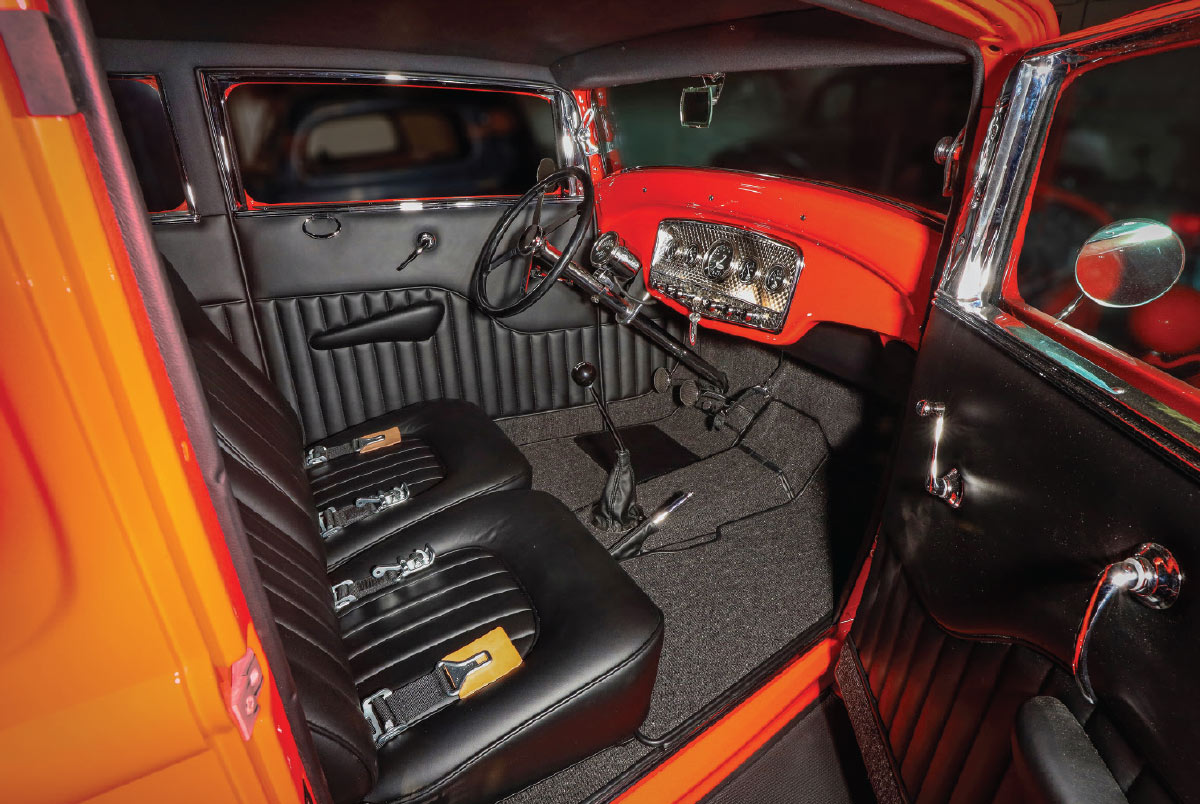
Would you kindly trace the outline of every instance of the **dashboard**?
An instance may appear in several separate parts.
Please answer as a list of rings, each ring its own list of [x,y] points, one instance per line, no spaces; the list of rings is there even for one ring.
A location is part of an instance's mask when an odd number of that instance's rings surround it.
[[[762,342],[782,345],[794,343],[821,322],[875,331],[886,341],[896,338],[916,347],[928,305],[944,221],[942,216],[857,191],[818,182],[779,178],[708,168],[633,168],[595,180],[598,229],[612,230],[632,259],[626,261],[628,270],[641,270],[649,295],[673,311],[698,321],[698,326]]]
[[[782,329],[803,264],[803,253],[799,248],[761,234],[737,227],[689,219],[666,219],[659,224],[649,274],[648,288],[680,303],[703,318],[715,319],[776,333]]]

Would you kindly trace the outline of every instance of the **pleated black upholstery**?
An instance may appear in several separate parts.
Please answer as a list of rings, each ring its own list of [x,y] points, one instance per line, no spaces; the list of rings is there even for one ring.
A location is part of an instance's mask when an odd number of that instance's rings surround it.
[[[418,288],[272,300],[255,302],[270,375],[300,416],[308,442],[314,441],[405,405],[430,399],[457,398],[475,403],[493,418],[587,404],[587,392],[570,382],[569,369],[581,360],[597,361],[594,327],[535,333],[514,331],[478,312],[465,297],[442,289]],[[383,343],[328,350],[311,349],[308,341],[315,334],[419,301],[439,301],[447,307],[445,317],[435,336],[422,342]],[[607,394],[614,400],[650,392],[653,370],[668,363],[666,354],[629,329],[612,323],[603,327]]]
[[[297,692],[331,791],[339,803],[359,800],[373,787],[378,774],[377,755],[362,713],[333,608],[324,551],[313,516],[314,504],[302,463],[303,447],[293,413],[267,380],[203,314],[177,276],[172,276],[179,312],[207,400],[229,479],[284,647]]]
[[[428,490],[445,478],[445,468],[430,445],[420,438],[410,437],[404,439],[400,445],[358,456],[352,461],[339,461],[330,467],[330,472],[312,476],[312,489],[318,507],[353,505],[358,497],[407,483],[411,494],[416,495]]]
[[[249,304],[245,302],[227,302],[203,306],[204,311],[210,320],[256,367],[266,370],[262,363],[262,357]]]
[[[900,562],[881,537],[851,633],[851,640],[869,685],[869,693],[908,799],[925,804],[1029,801],[1012,763],[1011,736],[1018,706],[1036,695],[1052,695],[1063,701],[1082,724],[1131,802],[1143,804],[1176,800],[1165,789],[1154,769],[1121,735],[1110,715],[1084,701],[1069,674],[1042,654],[1011,642],[968,640],[951,635],[938,626],[915,597]]]
[[[465,548],[437,557],[434,567],[393,587],[385,588],[341,613],[344,639],[360,694],[364,697],[385,686],[396,688],[428,673],[440,658],[501,625],[523,657],[536,641],[537,621],[531,602],[512,573],[496,555],[476,548]]]

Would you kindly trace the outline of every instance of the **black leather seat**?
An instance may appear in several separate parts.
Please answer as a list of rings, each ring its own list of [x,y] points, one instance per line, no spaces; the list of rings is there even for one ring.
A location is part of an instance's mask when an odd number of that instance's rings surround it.
[[[432,499],[433,490],[472,489],[452,502],[425,508],[420,516],[396,517],[394,533],[373,521],[369,539],[345,550],[331,578],[326,550],[316,523],[313,485],[302,464],[303,447],[295,416],[267,379],[217,331],[174,276],[179,307],[238,508],[328,785],[336,802],[491,801],[632,734],[647,712],[662,640],[662,614],[562,504],[547,495],[527,490],[487,491],[511,479],[499,476],[496,484],[450,485],[450,473],[409,500]],[[437,660],[498,625],[503,626],[524,658],[522,666],[469,698],[452,702],[376,747],[360,702],[383,687],[394,689],[434,669]],[[363,598],[335,615],[331,588],[336,581],[366,579],[375,565],[391,563],[428,544],[437,554],[432,567]],[[407,423],[416,434],[407,444],[434,444],[434,454],[447,470],[458,458],[439,453],[433,434],[447,424],[433,404]],[[377,464],[352,461],[365,474],[346,472],[347,487],[371,472],[410,473],[398,451]],[[338,496],[336,466],[313,477],[327,501]],[[457,403],[443,408],[463,436],[466,409]],[[430,464],[424,447],[418,445],[416,463]],[[464,461],[472,442],[462,437]],[[410,483],[426,482],[407,473]]]
[[[413,726],[379,749],[380,779],[367,801],[384,802],[445,796],[445,800],[492,800],[631,735],[645,718],[657,669],[663,622],[661,613],[562,503],[542,492],[513,491],[470,500],[401,532],[397,537],[345,564],[332,575],[334,581],[368,578],[372,568],[429,544],[438,556],[432,569],[341,611],[342,631],[359,696],[364,699],[383,688],[397,689],[430,671],[440,658],[501,624],[525,659],[511,676]]]
[[[312,446],[330,446],[345,443],[358,436],[398,426],[404,438],[400,445],[362,454],[353,453],[311,468],[309,474],[317,508],[352,506],[357,498],[405,483],[413,495],[404,505],[382,511],[326,539],[330,567],[336,567],[365,551],[398,530],[438,512],[460,501],[500,490],[530,488],[533,471],[525,457],[479,407],[461,400],[442,400],[407,406],[399,411],[380,416],[323,440]]]

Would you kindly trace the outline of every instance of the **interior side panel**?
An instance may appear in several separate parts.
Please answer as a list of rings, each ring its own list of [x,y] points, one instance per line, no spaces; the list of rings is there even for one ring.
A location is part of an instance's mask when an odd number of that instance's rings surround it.
[[[236,221],[270,375],[299,413],[310,442],[408,404],[437,398],[461,398],[477,403],[494,418],[586,404],[587,392],[571,383],[568,371],[580,360],[598,361],[595,340],[595,309],[580,294],[560,284],[529,311],[505,320],[491,320],[470,301],[470,281],[481,244],[507,206],[410,211],[361,211],[334,213],[343,227],[337,236],[322,240],[306,236],[301,227],[308,215],[246,215]],[[611,400],[648,393],[654,369],[667,363],[667,356],[644,339],[612,322],[603,327],[606,392]],[[416,305],[435,305],[445,311],[432,337],[381,341],[330,349],[313,346],[313,337]],[[438,246],[399,272],[395,271],[424,230],[436,234]],[[575,209],[572,202],[547,203],[543,218],[550,227]],[[241,311],[222,307],[219,328],[235,331]],[[509,278],[521,282],[524,267],[513,263]],[[573,221],[554,236],[564,242]]]
[[[1174,553],[1186,574],[1200,563],[1194,516],[1200,500],[1195,478],[1110,419],[1077,400],[967,324],[939,309],[931,318],[918,359],[909,416],[901,438],[880,539],[896,555],[907,584],[881,584],[879,594],[889,594],[886,619],[856,628],[865,658],[880,639],[904,643],[924,637],[907,625],[909,607],[923,608],[940,628],[971,641],[965,645],[929,633],[945,645],[931,647],[941,662],[957,650],[965,663],[955,676],[929,687],[933,698],[956,689],[985,703],[999,688],[978,678],[1008,674],[1017,655],[998,643],[1025,645],[1046,659],[1024,673],[1032,680],[1049,664],[1069,669],[1078,626],[1103,567],[1130,556],[1143,541],[1160,542]],[[1200,661],[1200,613],[1185,586],[1182,598],[1169,610],[1153,610],[1123,596],[1115,600],[1094,633],[1089,666],[1096,689],[1115,731],[1151,762],[1169,790],[1188,801],[1200,796],[1190,758],[1198,744],[1195,724],[1200,706],[1190,694],[1192,673]],[[935,423],[912,412],[918,398],[942,402],[947,410],[938,463],[959,469],[964,478],[964,500],[957,511],[924,491]],[[889,658],[871,670],[871,689],[888,710]],[[966,704],[948,703],[943,716],[949,724]],[[994,653],[988,671],[972,666]],[[935,717],[927,699],[921,717]],[[981,710],[969,716],[980,722]]]
[[[476,403],[494,418],[586,404],[586,390],[570,382],[569,369],[581,360],[597,361],[595,329],[587,326],[531,333],[518,331],[484,315],[462,295],[439,288],[425,287],[275,299],[257,302],[269,371],[282,392],[299,412],[309,442],[408,404],[438,398],[461,398]],[[431,300],[445,306],[443,322],[431,339],[415,342],[386,342],[323,350],[310,347],[310,338],[321,332],[388,311]],[[624,327],[609,322],[603,326],[606,389],[611,399],[625,398],[650,392],[653,369],[667,364],[667,355]]]

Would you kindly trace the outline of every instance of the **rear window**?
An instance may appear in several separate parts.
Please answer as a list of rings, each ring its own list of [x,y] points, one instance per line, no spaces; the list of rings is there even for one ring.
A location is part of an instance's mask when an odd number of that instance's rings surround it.
[[[114,75],[109,77],[109,88],[130,152],[136,174],[149,212],[156,216],[187,215],[191,213],[182,166],[160,83],[156,76],[148,75],[132,76]]]
[[[943,169],[933,161],[934,146],[941,137],[957,135],[966,121],[971,95],[971,75],[966,65],[903,66],[759,71],[727,74],[709,128],[686,128],[680,124],[680,90],[700,84],[699,78],[691,77],[614,87],[603,92],[612,139],[608,169],[653,166],[688,166],[723,168],[770,175],[828,181],[943,212],[949,205],[941,193]]]
[[[366,202],[388,200],[520,195],[535,182],[539,160],[556,155],[554,109],[549,97],[532,93],[384,84],[332,84],[249,82],[231,85],[226,91],[225,106],[247,205]]]

